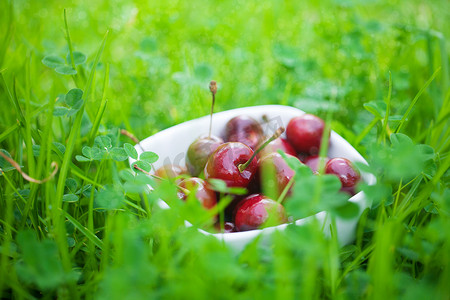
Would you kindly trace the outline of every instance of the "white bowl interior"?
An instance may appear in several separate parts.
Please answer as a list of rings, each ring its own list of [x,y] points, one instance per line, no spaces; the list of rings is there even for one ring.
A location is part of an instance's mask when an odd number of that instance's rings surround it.
[[[208,132],[209,128],[210,116],[206,116],[182,123],[157,133],[141,141],[140,145],[146,151],[152,151],[159,155],[159,160],[153,165],[156,169],[166,164],[185,165],[185,155],[190,144],[199,136]],[[232,118],[239,115],[247,115],[261,121],[263,115],[267,116],[269,122],[262,125],[266,134],[272,133],[280,126],[286,127],[289,121],[294,117],[304,114],[304,112],[293,107],[277,105],[258,106],[241,108],[215,113],[213,117],[212,134],[221,136],[227,122]],[[266,237],[275,230],[283,230],[288,224],[283,224],[278,226],[256,230],[232,233],[222,233],[212,234],[200,229],[204,234],[212,235],[222,240],[235,250],[240,251],[258,235],[262,234]],[[338,239],[341,245],[349,244],[354,238],[356,225],[362,211],[370,205],[362,191],[349,199],[360,207],[359,215],[351,220],[336,219],[336,228]],[[353,162],[367,163],[361,155],[344,139],[335,132],[331,132],[328,157],[344,157]],[[302,225],[313,217],[317,218],[321,223],[329,221],[324,211],[313,216],[295,221],[298,226]],[[368,184],[375,184],[374,175],[362,173],[363,180]],[[167,204],[161,199],[159,205],[163,208],[168,208]],[[325,234],[329,234],[329,226],[323,226]],[[137,144],[135,147],[139,154],[143,151]]]

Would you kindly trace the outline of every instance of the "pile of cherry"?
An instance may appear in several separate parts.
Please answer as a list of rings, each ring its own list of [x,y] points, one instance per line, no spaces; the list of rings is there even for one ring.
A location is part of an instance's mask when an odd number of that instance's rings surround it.
[[[228,121],[223,138],[211,135],[201,136],[190,145],[186,157],[186,162],[189,175],[194,176],[176,181],[180,189],[178,195],[181,199],[186,199],[187,193],[194,192],[196,197],[207,210],[215,206],[218,200],[218,195],[209,188],[208,180],[212,178],[222,180],[230,187],[240,187],[247,188],[249,194],[245,196],[236,196],[225,210],[226,215],[225,232],[245,231],[260,228],[270,217],[272,222],[280,224],[285,223],[288,219],[282,204],[261,194],[261,173],[264,168],[270,168],[275,172],[278,195],[282,193],[293,177],[295,173],[287,164],[284,159],[277,151],[282,150],[288,157],[294,157],[311,168],[315,174],[318,170],[319,158],[318,154],[324,129],[324,122],[318,117],[308,113],[290,120],[286,129],[286,138],[278,137],[283,130],[279,129],[265,147],[260,147],[266,139],[260,123],[251,117],[245,116],[237,116]],[[342,184],[341,190],[351,195],[355,194],[355,186],[360,179],[360,175],[349,160],[342,158],[325,158],[325,173],[338,176]],[[157,170],[155,175],[165,178],[175,178],[187,172],[185,167],[170,165],[165,165]]]
[[[281,126],[270,138],[265,137],[261,124],[256,120],[248,116],[237,116],[228,121],[225,127],[223,137],[211,136],[211,128],[213,111],[212,107],[209,134],[196,139],[189,147],[186,156],[186,166],[166,165],[156,170],[154,177],[161,179],[169,179],[174,180],[178,187],[178,197],[185,201],[190,193],[195,193],[195,198],[207,209],[213,208],[220,199],[219,194],[213,191],[208,181],[212,179],[219,179],[225,182],[228,187],[239,187],[247,189],[248,194],[243,196],[235,196],[225,209],[225,223],[216,227],[223,228],[224,232],[235,232],[262,228],[270,218],[270,225],[278,225],[288,221],[288,217],[282,204],[285,197],[295,183],[295,172],[288,165],[278,150],[282,151],[289,157],[293,157],[312,169],[313,173],[318,174],[319,163],[320,159],[318,155],[320,148],[325,125],[324,121],[315,115],[307,114],[292,118],[286,127],[286,138],[280,137],[284,130]],[[325,157],[324,173],[337,175],[342,184],[341,191],[351,195],[355,195],[355,187],[360,179],[360,175],[349,160],[342,158],[331,158]],[[265,170],[269,170],[274,173],[278,199],[272,199],[262,194],[261,189]],[[209,86],[213,97],[213,108],[217,89],[216,85],[213,80]]]

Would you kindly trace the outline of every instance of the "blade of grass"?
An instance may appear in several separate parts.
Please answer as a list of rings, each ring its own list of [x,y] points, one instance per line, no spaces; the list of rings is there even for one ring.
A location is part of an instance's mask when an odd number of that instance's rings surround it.
[[[11,91],[8,86],[2,72],[0,72],[0,80],[6,92],[7,97],[10,101],[12,105],[15,109],[17,113],[18,122],[17,126],[20,128],[24,126],[25,126],[26,121],[22,110],[20,106],[17,98],[16,95],[11,93]],[[37,143],[41,142],[40,141],[40,137],[36,130],[32,129],[31,130],[31,136],[33,140]],[[36,110],[36,114],[40,112],[43,108],[44,110],[46,108],[44,107],[41,108]],[[13,92],[15,89],[15,77],[13,80]],[[19,161],[22,165],[22,160],[16,160]]]
[[[446,49],[446,39],[443,33],[434,30],[430,30],[429,33],[433,36],[438,39],[439,43],[439,49],[441,59],[442,75],[442,91],[444,92],[448,90],[450,82],[449,73],[449,66],[448,53]]]
[[[326,262],[326,268],[327,284],[330,290],[331,298],[336,298],[336,291],[338,286],[337,283],[340,276],[339,253],[339,245],[337,233],[336,220],[334,216],[332,216],[330,226],[330,235],[331,239],[327,245],[326,253],[327,251],[326,259],[325,264]]]
[[[31,56],[30,56],[25,66],[25,83],[26,87],[25,90],[28,91],[24,93],[25,101],[25,118],[26,122],[24,123],[25,131],[25,140],[27,152],[28,172],[30,176],[35,178],[39,178],[39,176],[36,176],[36,164],[32,148],[33,146],[31,128],[32,119],[31,114],[30,100],[31,94],[31,81],[30,76],[31,70]],[[28,217],[30,209],[33,207],[34,201],[36,195],[37,189],[39,185],[32,182],[30,182],[30,188],[31,192],[29,197],[22,217],[21,228],[24,226]],[[32,219],[38,219],[36,217]]]
[[[8,273],[7,267],[9,264],[10,257],[10,253],[12,238],[12,234],[11,229],[13,222],[13,201],[12,197],[8,191],[4,191],[4,187],[0,187],[0,199],[2,203],[5,203],[4,209],[2,216],[8,226],[3,226],[2,245],[3,251],[0,251],[0,298],[2,297],[2,293],[4,289],[6,282],[6,276]]]
[[[105,219],[105,226],[104,233],[102,254],[100,264],[100,269],[102,270],[106,270],[112,258],[111,255],[110,251],[111,245],[111,234],[113,225],[113,219],[110,213],[109,212]]]
[[[52,143],[52,137],[54,132],[53,129],[53,116],[55,101],[52,101],[50,97],[49,104],[49,108],[47,112],[46,119],[47,120],[46,124],[46,128],[44,129],[42,147],[40,156],[38,163],[38,168],[39,172],[44,172],[40,169],[44,168],[44,163],[47,170],[51,163],[51,153],[52,149],[57,147]],[[46,211],[46,215],[50,216],[50,203],[51,203],[50,199],[46,197],[45,201],[41,201],[44,206],[41,209],[42,212]],[[50,184],[44,184],[44,192],[46,195],[49,188],[50,188]]]
[[[370,131],[380,120],[381,119],[375,118],[364,128],[364,129],[356,138],[354,144],[355,147],[359,145],[364,138]]]
[[[365,259],[369,258],[371,254],[375,248],[375,244],[372,243],[369,245],[361,251],[349,265],[347,265],[342,273],[340,278],[338,282],[338,286],[340,281],[344,280],[345,276],[350,272],[360,267],[360,265]]]
[[[45,170],[49,170],[49,168],[44,168],[50,166],[51,160],[49,153],[52,147],[50,131],[52,130],[52,126],[54,106],[55,102],[50,99],[48,104],[49,108],[47,112],[46,117],[47,122],[43,132],[43,136],[41,145],[40,154],[38,158],[36,177],[41,178],[43,173],[45,178],[48,174],[44,174]],[[37,195],[40,185],[34,184],[31,187],[30,199],[35,199]],[[24,211],[24,216],[27,216],[32,206],[32,203],[27,204]],[[46,207],[45,205],[46,201],[42,201],[42,205],[45,207],[41,207],[41,211],[46,211]],[[47,161],[47,164],[44,163]]]
[[[445,158],[445,159],[440,165],[434,177],[423,187],[421,187],[420,191],[411,204],[405,207],[402,213],[397,216],[400,222],[404,221],[409,215],[416,211],[420,211],[426,204],[424,204],[425,200],[429,198],[435,187],[441,179],[442,176],[449,170],[450,166],[450,155]]]
[[[15,132],[19,127],[19,126],[17,123],[13,125],[7,129],[1,134],[0,135],[0,143],[4,140],[11,134]]]
[[[74,218],[65,211],[64,210],[60,210],[61,212],[67,220],[71,222],[87,239],[100,249],[103,249],[103,243],[95,234],[85,227]]]
[[[93,66],[88,78],[88,80],[84,88],[85,96],[86,101],[90,95],[91,91],[91,87],[93,82],[97,66],[104,49],[109,34],[109,30],[107,30],[103,38],[102,44],[101,45],[97,52],[96,56],[94,60]]]
[[[27,153],[28,172],[30,176],[35,177],[35,163],[32,148],[33,143],[32,142],[31,123],[31,119],[29,116],[30,109],[29,106],[29,98],[25,95],[25,115],[21,110],[23,120],[23,125],[24,131],[23,133],[25,145]],[[17,98],[16,87],[16,80],[14,77],[13,86],[13,97],[16,101],[19,108],[21,111]],[[25,77],[28,77],[27,73],[30,72],[26,70]],[[25,68],[28,69],[28,67]]]
[[[402,201],[398,206],[399,213],[400,213],[408,207],[410,205],[408,205],[413,198],[414,195],[423,179],[423,176],[418,176],[415,180],[414,184],[411,187],[411,188],[405,196],[404,196]]]
[[[67,19],[67,12],[65,8],[64,11],[64,20],[66,36],[67,44],[68,44],[71,61],[72,68],[75,70],[76,70],[75,60],[74,59],[72,43],[71,41],[69,29]]]
[[[88,228],[89,232],[94,232],[94,198],[95,194],[92,190],[89,197],[88,210],[88,225],[87,230]],[[97,261],[95,257],[95,252],[94,245],[95,245],[92,240],[89,240],[87,247],[89,249],[89,253],[87,261],[87,265],[89,265],[93,271],[97,268]],[[102,160],[99,166],[94,179],[94,182],[98,182],[98,179],[100,175],[103,171],[103,167],[105,162],[106,161]]]
[[[19,124],[17,123],[14,124],[7,129],[1,134],[0,135],[0,142],[1,142],[7,138],[8,136],[14,132],[19,128]],[[46,109],[47,109],[47,105],[43,105],[31,112],[31,117],[33,118]]]
[[[450,116],[450,89],[448,89],[446,95],[444,99],[443,105],[440,110],[435,124],[432,133],[430,144],[432,147],[437,148],[440,143],[442,142],[442,138],[448,135],[448,120]]]
[[[371,289],[369,289],[368,294],[369,298],[373,298],[375,295],[381,298],[376,299],[388,298],[392,295],[395,288],[393,280],[394,273],[394,256],[392,255],[392,251],[398,244],[399,237],[401,225],[397,220],[389,219],[382,221],[377,218],[377,226],[374,239],[374,243],[375,247],[372,253],[373,257],[369,260],[367,272],[371,275],[372,280],[371,283]]]
[[[107,103],[106,94],[106,90],[108,86],[109,76],[109,64],[106,64],[105,76],[103,84],[102,98],[100,106],[96,115],[96,117],[93,125],[90,132],[89,131],[88,145],[92,144],[94,138],[97,132],[103,115],[106,108]]]
[[[15,1],[10,1],[9,6],[9,11],[8,15],[9,17],[7,31],[2,43],[2,47],[0,47],[0,68],[2,67],[4,62],[6,53],[9,47],[9,45],[12,39],[14,30],[14,15],[13,2]]]
[[[426,89],[434,79],[440,70],[441,68],[439,67],[432,75],[428,81],[425,84],[419,91],[416,95],[413,100],[410,104],[407,110],[400,121],[398,126],[396,130],[395,131],[396,133],[400,132],[400,131],[405,123],[405,122],[411,111],[417,102],[419,98]]]
[[[3,73],[0,73],[0,77],[7,95],[7,99],[8,98],[15,109],[20,123],[19,126],[23,126],[24,122],[25,124],[25,119],[23,113],[17,100],[18,99],[14,97],[9,88],[4,78]],[[13,83],[15,80],[14,78]]]
[[[124,202],[130,206],[143,213],[145,214],[143,215],[147,215],[147,211],[145,210],[141,207],[128,200],[127,201],[126,198]]]
[[[79,169],[72,166],[71,167],[71,173],[76,176],[83,180],[87,183],[94,185],[92,186],[103,187],[102,185],[95,181],[89,178],[82,173]]]
[[[388,121],[390,113],[390,106],[392,91],[392,79],[391,72],[389,72],[389,88],[388,95],[386,101],[386,112],[383,124],[383,134],[382,132],[383,141],[384,145],[386,142],[386,136],[389,136],[387,130],[388,132]]]

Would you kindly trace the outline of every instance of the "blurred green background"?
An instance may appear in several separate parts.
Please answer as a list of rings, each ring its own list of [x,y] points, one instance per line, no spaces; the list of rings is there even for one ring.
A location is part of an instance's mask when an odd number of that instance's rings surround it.
[[[61,1],[15,1],[13,37],[2,67],[7,69],[7,73],[19,73],[28,60],[39,61],[46,55],[53,54],[65,57],[68,52],[64,29],[63,9],[66,8],[74,50],[86,53],[90,64],[106,31],[110,30],[101,68],[110,63],[110,84],[107,92],[108,104],[104,119],[109,124],[126,127],[141,139],[174,124],[207,114],[209,110],[210,100],[207,90],[209,79],[215,79],[220,83],[216,111],[245,106],[277,103],[295,106],[309,112],[321,114],[324,109],[333,109],[338,131],[351,140],[351,133],[358,133],[371,117],[363,108],[364,103],[386,97],[388,88],[388,76],[391,71],[393,84],[392,112],[404,111],[412,98],[431,75],[448,57],[448,42],[443,37],[449,35],[449,1],[368,1],[346,0],[342,1]],[[54,97],[73,83],[41,64],[35,64],[36,71],[30,83],[38,102],[48,97]],[[436,81],[418,104],[419,122],[426,122],[440,106],[443,97],[439,94]],[[6,1],[2,1],[2,28],[6,28],[10,16]],[[437,77],[445,77],[439,82],[448,83],[448,70],[443,70]],[[334,105],[328,101],[334,94],[337,100]]]
[[[0,145],[31,175],[41,179],[50,174],[52,160],[63,166],[55,178],[42,185],[27,182],[12,167],[0,177],[0,298],[89,298],[119,299],[162,298],[285,299],[380,299],[403,298],[407,299],[448,298],[450,273],[449,130],[449,70],[450,0],[419,1],[346,0],[338,1],[120,1],[116,0],[48,1],[0,0]],[[117,128],[125,129],[142,139],[171,126],[209,113],[211,100],[208,85],[212,78],[219,84],[215,111],[265,104],[291,105],[322,117],[332,111],[332,127],[360,151],[376,170],[378,183],[368,194],[379,202],[362,218],[353,244],[340,248],[334,239],[326,239],[316,226],[291,227],[285,232],[274,235],[268,248],[254,242],[240,254],[233,253],[222,243],[185,226],[179,210],[154,211],[143,205],[156,200],[160,194],[121,191],[128,164],[107,158],[86,163],[75,160],[85,146],[92,146],[94,135],[115,134],[114,146],[122,147],[129,139],[119,136]],[[84,89],[85,113],[80,129],[72,117],[52,116],[49,103],[76,87]],[[57,55],[64,64],[69,51],[64,22],[65,8],[73,49],[86,55],[88,59],[77,66],[75,76],[61,74],[41,63],[46,56]],[[102,101],[105,73],[109,69],[105,96],[108,101],[98,132],[87,138]],[[106,44],[92,85],[92,94],[85,91],[96,54],[107,32]],[[115,202],[106,211],[94,206],[87,182],[98,188],[98,199]],[[403,116],[406,120],[400,132],[409,136],[419,147],[403,135],[390,143],[388,136]],[[409,114],[407,109],[423,87],[423,91]],[[63,202],[64,195],[73,196],[78,188],[76,200]],[[388,128],[382,125],[385,115],[389,116]],[[392,83],[392,95],[389,99],[389,77]],[[419,148],[426,154],[424,158],[415,152]],[[48,150],[45,157],[38,152],[44,148]],[[390,98],[390,112],[385,111]],[[0,167],[8,164],[2,159]]]

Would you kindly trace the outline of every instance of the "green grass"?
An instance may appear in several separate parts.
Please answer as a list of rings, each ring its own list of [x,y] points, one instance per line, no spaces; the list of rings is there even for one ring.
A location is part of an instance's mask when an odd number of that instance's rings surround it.
[[[449,299],[450,266],[449,121],[450,110],[449,65],[450,4],[446,1],[265,1],[77,1],[77,5],[58,1],[16,1],[0,1],[0,147],[31,177],[45,182],[28,181],[0,155],[0,298],[32,299],[37,298],[110,298],[305,299],[322,298],[351,299]],[[364,187],[374,206],[361,217],[354,243],[340,248],[335,238],[325,238],[315,223],[272,235],[270,246],[255,241],[241,253],[233,253],[227,246],[184,225],[182,216],[196,208],[189,203],[164,212],[153,207],[158,196],[171,197],[174,187],[169,185],[150,193],[145,187],[150,178],[132,176],[124,159],[135,154],[127,152],[126,144],[134,142],[119,132],[122,128],[142,139],[168,127],[210,113],[208,85],[212,78],[219,83],[215,111],[262,104],[288,104],[331,120],[331,128],[343,136],[365,156],[378,180],[375,187]],[[140,164],[145,167],[153,158],[149,157]],[[54,161],[59,171],[52,177]],[[95,154],[96,148],[108,151]]]

